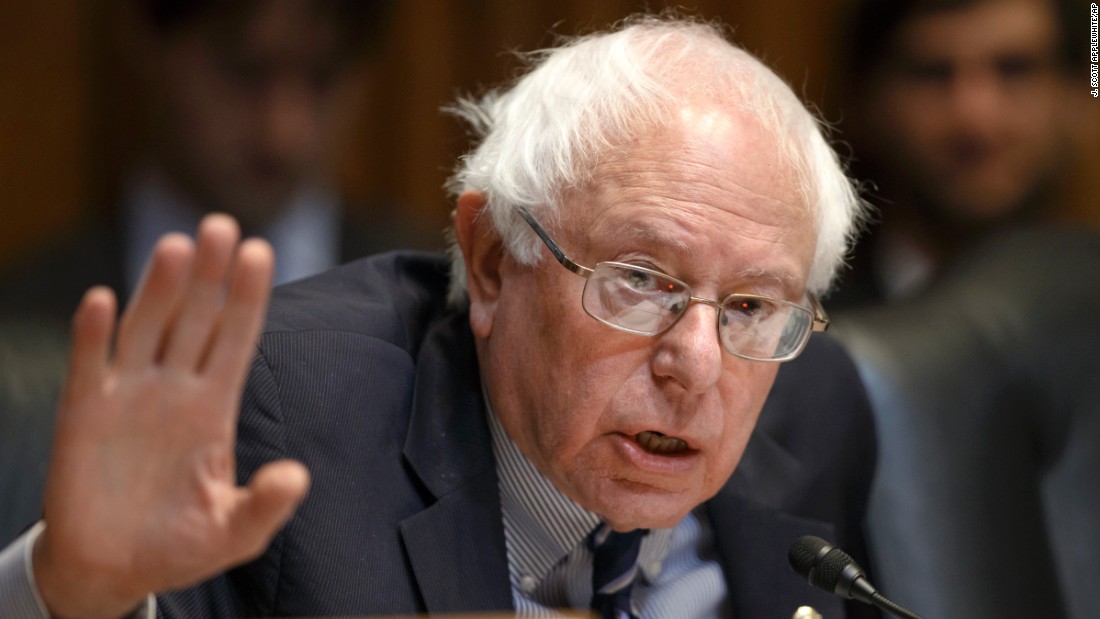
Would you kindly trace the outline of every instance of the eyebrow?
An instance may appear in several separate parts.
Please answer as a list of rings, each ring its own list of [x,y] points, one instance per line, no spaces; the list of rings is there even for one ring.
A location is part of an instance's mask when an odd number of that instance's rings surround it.
[[[679,249],[688,252],[692,251],[687,243],[683,241],[670,239],[648,228],[636,226],[632,226],[628,231],[629,236],[636,240],[659,245],[672,245]]]
[[[768,271],[759,267],[747,267],[737,275],[743,279],[760,279],[776,281],[781,284],[786,284],[796,279],[791,273]]]

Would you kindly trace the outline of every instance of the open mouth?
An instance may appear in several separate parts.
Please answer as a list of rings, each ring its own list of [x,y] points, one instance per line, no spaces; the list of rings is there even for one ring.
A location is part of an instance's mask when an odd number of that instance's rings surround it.
[[[652,431],[644,431],[639,433],[634,437],[638,444],[648,453],[659,455],[675,455],[689,452],[690,448],[686,441],[676,437],[668,436],[658,432]]]

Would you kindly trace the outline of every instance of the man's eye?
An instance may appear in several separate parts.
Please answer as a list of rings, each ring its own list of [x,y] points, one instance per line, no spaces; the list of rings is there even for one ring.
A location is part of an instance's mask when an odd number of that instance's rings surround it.
[[[653,275],[647,272],[638,270],[628,270],[625,276],[629,285],[636,290],[650,291],[655,287],[657,278]]]
[[[1032,56],[1022,54],[1020,55],[1008,55],[997,59],[996,63],[997,71],[1000,77],[1005,80],[1025,80],[1039,74],[1043,68],[1043,59]]]
[[[741,299],[732,304],[731,309],[734,311],[746,316],[754,317],[760,314],[763,308],[762,304],[759,300],[751,299]]]
[[[929,85],[941,85],[946,84],[951,80],[954,73],[954,68],[949,62],[937,61],[913,61],[902,66],[902,74],[911,81]]]
[[[732,300],[725,305],[721,318],[723,326],[733,321],[740,323],[759,323],[770,320],[776,313],[777,307],[763,299],[742,298]]]

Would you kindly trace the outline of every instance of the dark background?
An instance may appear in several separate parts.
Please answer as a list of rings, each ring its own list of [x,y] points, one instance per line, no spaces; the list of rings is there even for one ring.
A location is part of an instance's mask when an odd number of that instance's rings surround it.
[[[760,55],[844,133],[844,114],[833,102],[842,86],[831,58],[843,0],[736,0],[672,3],[615,0],[399,0],[378,63],[380,79],[362,113],[361,134],[340,173],[353,204],[383,201],[399,205],[423,227],[443,230],[451,207],[441,187],[456,158],[468,145],[462,128],[438,110],[460,93],[480,90],[513,76],[519,64],[507,50],[528,50],[551,44],[555,34],[572,34],[600,28],[636,10],[675,4],[688,7],[686,13],[718,18],[735,27],[735,38],[748,49]],[[119,177],[141,141],[131,108],[135,89],[115,44],[119,0],[22,2],[6,0],[0,4],[0,199],[0,271],[67,227],[78,225],[82,213],[114,203]],[[1061,217],[1099,225],[1100,140],[1096,140],[1100,101],[1089,100],[1087,117],[1081,119],[1084,156],[1071,184],[1071,199]],[[1087,97],[1088,76],[1081,76],[1081,95]],[[1087,29],[1087,14],[1081,15],[1081,25]]]

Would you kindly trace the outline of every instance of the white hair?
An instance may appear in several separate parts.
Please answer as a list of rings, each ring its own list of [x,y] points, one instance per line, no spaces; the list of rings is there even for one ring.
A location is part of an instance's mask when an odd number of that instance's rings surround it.
[[[512,208],[521,205],[546,222],[559,218],[563,192],[585,185],[601,152],[624,143],[640,131],[662,124],[677,104],[692,96],[735,105],[756,117],[762,128],[773,136],[781,157],[789,162],[803,198],[817,224],[817,243],[807,285],[808,291],[820,295],[829,290],[863,218],[864,205],[824,134],[824,127],[777,75],[752,55],[729,42],[717,26],[697,21],[651,16],[630,17],[612,31],[575,38],[558,47],[528,54],[532,68],[508,90],[491,90],[479,99],[462,98],[446,110],[467,121],[481,142],[462,159],[446,187],[455,197],[472,190],[486,196],[488,213],[508,252],[521,264],[535,264],[541,256],[541,243]],[[450,301],[459,305],[465,301],[465,269],[460,247],[451,242],[452,274]]]

